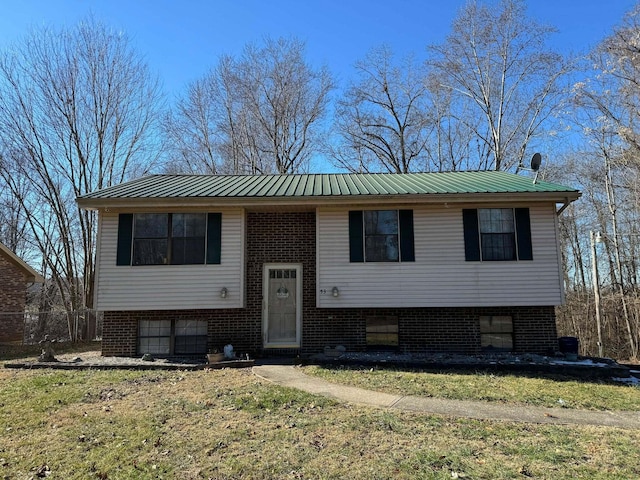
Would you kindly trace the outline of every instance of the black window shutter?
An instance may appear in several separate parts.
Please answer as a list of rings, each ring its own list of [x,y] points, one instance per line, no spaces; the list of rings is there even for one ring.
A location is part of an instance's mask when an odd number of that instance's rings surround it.
[[[533,260],[530,220],[530,213],[528,208],[515,208],[515,218],[518,253],[518,260]]]
[[[465,248],[465,257],[466,261],[480,261],[480,248],[479,233],[477,209],[463,209],[463,224]]]
[[[133,214],[119,214],[118,223],[117,246],[116,266],[131,266],[133,222]]]
[[[400,260],[404,262],[411,262],[415,261],[414,240],[413,210],[399,210],[399,221],[400,243]]]
[[[350,262],[364,262],[364,249],[363,226],[363,211],[349,211],[349,244]]]
[[[207,249],[206,264],[221,264],[221,221],[222,213],[208,213],[207,228]]]

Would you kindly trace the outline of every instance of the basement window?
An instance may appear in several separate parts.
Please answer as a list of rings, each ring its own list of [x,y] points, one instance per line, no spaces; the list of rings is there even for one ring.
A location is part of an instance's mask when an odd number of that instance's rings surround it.
[[[139,323],[138,348],[138,354],[143,354],[148,353],[156,355],[169,355],[171,351],[171,320],[141,320]]]
[[[480,330],[481,348],[483,352],[509,352],[513,351],[513,324],[511,316],[480,316]]]
[[[175,333],[174,354],[205,354],[207,350],[207,321],[199,320],[177,320],[175,323]]]
[[[371,349],[396,347],[399,345],[398,328],[398,316],[373,316],[366,318],[366,341],[367,347]]]
[[[177,319],[179,320],[141,320],[139,324],[138,347],[138,355],[149,353],[155,355],[192,355],[207,354],[207,320],[199,320]]]

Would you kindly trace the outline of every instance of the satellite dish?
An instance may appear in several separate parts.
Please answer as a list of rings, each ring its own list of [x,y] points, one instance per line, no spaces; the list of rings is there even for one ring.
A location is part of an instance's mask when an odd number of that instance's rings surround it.
[[[542,157],[540,153],[534,153],[534,154],[531,160],[531,170],[535,172],[537,172],[539,169],[541,165],[542,159]]]

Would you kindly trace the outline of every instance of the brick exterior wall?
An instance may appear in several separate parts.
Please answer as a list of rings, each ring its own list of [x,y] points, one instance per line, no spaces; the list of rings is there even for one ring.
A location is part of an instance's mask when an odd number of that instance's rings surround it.
[[[24,312],[26,300],[26,282],[23,273],[0,252],[0,342],[22,342],[24,334]]]
[[[302,298],[302,345],[299,353],[304,355],[319,352],[326,346],[344,345],[349,350],[361,351],[366,349],[366,317],[378,315],[398,316],[400,352],[455,352],[471,354],[480,352],[479,317],[483,315],[509,315],[513,318],[514,338],[514,350],[518,352],[547,353],[558,348],[554,306],[532,307],[368,309],[319,309],[315,307],[316,249],[315,229],[316,221],[314,212],[247,212],[246,227],[246,307],[242,309],[214,310],[191,310],[128,312],[105,312],[103,330],[103,355],[136,356],[138,320],[147,319],[181,319],[208,320],[209,348],[220,348],[228,343],[233,344],[235,351],[258,355],[262,353],[262,308],[263,264],[268,263],[302,263],[303,273]]]

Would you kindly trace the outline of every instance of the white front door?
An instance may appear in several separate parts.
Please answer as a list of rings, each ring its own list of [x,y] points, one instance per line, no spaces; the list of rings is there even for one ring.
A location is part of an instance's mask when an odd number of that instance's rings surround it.
[[[298,264],[268,264],[264,266],[263,279],[263,340],[265,348],[299,348],[300,344],[302,301],[301,293],[302,277],[302,267]]]

